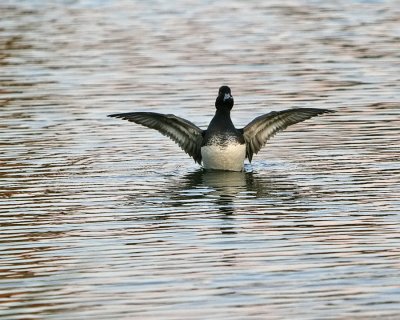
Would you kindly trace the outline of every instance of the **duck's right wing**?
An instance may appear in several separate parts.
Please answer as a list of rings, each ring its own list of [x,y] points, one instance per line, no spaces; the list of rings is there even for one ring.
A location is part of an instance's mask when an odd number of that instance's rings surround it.
[[[327,109],[307,108],[298,108],[296,109],[289,109],[281,111],[268,113],[257,117],[242,129],[246,145],[246,156],[249,160],[251,162],[253,155],[258,153],[261,148],[265,145],[268,140],[278,132],[283,130],[289,126],[308,119],[315,116],[325,113],[335,112]]]
[[[171,114],[164,114],[149,112],[133,112],[129,113],[110,114],[109,117],[121,118],[156,130],[162,134],[169,137],[176,143],[199,164],[201,164],[202,157],[201,156],[201,147],[203,136],[203,130],[196,126],[196,125],[189,121]]]

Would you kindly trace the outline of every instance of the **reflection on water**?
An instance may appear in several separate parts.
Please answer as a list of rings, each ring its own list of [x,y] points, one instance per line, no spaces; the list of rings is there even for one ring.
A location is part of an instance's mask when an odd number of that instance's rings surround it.
[[[163,199],[157,204],[165,207],[169,207],[173,210],[179,207],[187,206],[187,203],[206,204],[207,208],[211,205],[223,214],[232,214],[246,206],[248,210],[252,206],[258,208],[256,202],[257,198],[283,201],[287,202],[296,200],[300,196],[296,189],[296,185],[289,182],[285,181],[285,177],[271,176],[260,177],[251,171],[241,172],[218,171],[210,170],[198,169],[176,179],[176,178],[165,184],[165,188],[156,191],[150,198],[146,197],[141,199],[136,195],[129,197],[129,204],[136,207],[138,204],[138,200],[151,203],[155,199]],[[236,205],[238,201],[241,205]],[[279,181],[277,184],[275,180]]]
[[[394,1],[217,1],[39,1],[1,1],[0,7],[0,318],[11,319],[111,319],[256,319],[275,318],[395,319],[399,318],[399,245],[400,179],[399,151],[400,119],[398,3]],[[230,85],[236,100],[232,118],[239,128],[258,115],[295,106],[336,109],[335,115],[317,118],[295,126],[272,139],[243,173],[204,171],[171,142],[152,130],[107,118],[106,114],[129,111],[151,111],[178,114],[205,128],[213,114],[216,91],[221,84]]]

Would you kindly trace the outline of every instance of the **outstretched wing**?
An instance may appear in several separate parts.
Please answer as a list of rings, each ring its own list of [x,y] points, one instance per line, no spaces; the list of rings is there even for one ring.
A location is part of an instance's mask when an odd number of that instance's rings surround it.
[[[308,119],[315,116],[325,113],[335,112],[334,111],[325,109],[309,108],[299,108],[295,109],[291,109],[265,114],[256,118],[242,129],[246,144],[246,156],[249,160],[251,162],[253,154],[257,154],[261,148],[265,145],[268,140],[278,132],[283,130],[289,126]]]
[[[171,114],[164,114],[149,112],[132,112],[130,113],[111,114],[109,117],[119,118],[133,122],[157,130],[162,134],[169,137],[197,162],[200,164],[202,159],[201,154],[202,135],[204,131],[189,121]]]

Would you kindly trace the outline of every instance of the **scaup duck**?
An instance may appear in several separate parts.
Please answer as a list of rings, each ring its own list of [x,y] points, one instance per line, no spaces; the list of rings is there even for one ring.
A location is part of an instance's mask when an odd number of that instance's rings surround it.
[[[185,152],[206,169],[237,171],[243,171],[245,158],[252,162],[253,154],[257,154],[270,138],[278,132],[283,130],[289,126],[321,114],[333,112],[333,110],[313,108],[297,108],[271,112],[257,117],[242,129],[236,129],[230,117],[230,112],[234,104],[234,100],[229,86],[221,86],[215,104],[216,112],[207,129],[203,130],[191,122],[175,115],[150,112],[136,112],[112,114],[108,117],[121,118],[157,130],[162,134],[169,137],[182,148]]]

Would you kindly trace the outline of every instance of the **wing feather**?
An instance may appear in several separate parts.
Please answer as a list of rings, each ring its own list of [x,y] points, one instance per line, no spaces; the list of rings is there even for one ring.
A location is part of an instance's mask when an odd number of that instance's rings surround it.
[[[298,108],[296,109],[291,109],[275,112],[271,112],[257,117],[242,129],[246,144],[246,156],[249,160],[251,162],[253,154],[257,154],[270,138],[274,136],[276,133],[285,129],[289,126],[308,119],[315,116],[325,113],[335,112],[327,109],[307,108]]]
[[[199,164],[201,164],[202,157],[201,156],[201,147],[203,136],[203,131],[193,123],[185,119],[176,116],[172,114],[164,114],[149,112],[133,112],[129,113],[121,113],[108,115],[111,117],[119,118],[140,124],[149,128],[157,130],[162,134],[172,139],[176,143]]]

